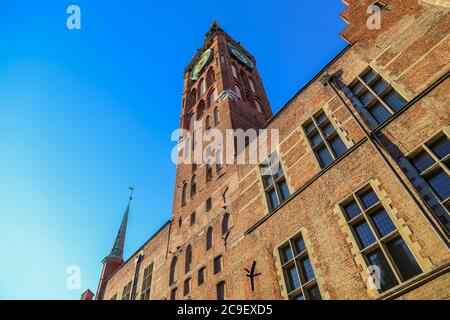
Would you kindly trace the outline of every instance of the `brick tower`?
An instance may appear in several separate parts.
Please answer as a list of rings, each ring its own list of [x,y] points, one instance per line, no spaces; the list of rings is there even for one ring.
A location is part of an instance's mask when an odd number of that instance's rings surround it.
[[[184,147],[196,149],[196,141],[203,136],[207,136],[210,129],[220,130],[224,136],[227,129],[239,130],[260,129],[272,116],[272,111],[263,84],[256,67],[256,60],[240,43],[235,41],[224,31],[220,27],[215,19],[206,35],[203,44],[186,68],[184,74],[183,102],[180,120],[180,127],[188,131],[190,136],[189,141],[184,141]],[[211,165],[192,159],[194,163],[184,164],[179,164],[177,168],[176,183],[173,211],[173,221],[182,222],[192,214],[198,205],[198,201],[188,201],[198,197],[204,201],[212,196],[213,191],[217,191],[215,186],[204,188],[218,176],[224,176],[231,168],[226,165],[214,165],[221,162],[225,163],[226,146],[222,146],[221,155],[216,152],[210,156],[214,159]],[[203,150],[209,146],[203,142]]]

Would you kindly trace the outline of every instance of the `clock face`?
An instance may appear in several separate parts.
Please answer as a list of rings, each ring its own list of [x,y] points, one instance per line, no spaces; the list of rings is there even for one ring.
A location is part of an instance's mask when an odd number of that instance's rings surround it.
[[[252,69],[254,68],[254,65],[252,61],[240,50],[230,43],[228,43],[228,47],[231,54],[233,56],[246,66],[247,68]]]
[[[208,49],[203,53],[198,61],[194,66],[191,71],[190,76],[191,80],[197,80],[200,76],[204,70],[207,65],[212,59],[213,54],[211,49]]]

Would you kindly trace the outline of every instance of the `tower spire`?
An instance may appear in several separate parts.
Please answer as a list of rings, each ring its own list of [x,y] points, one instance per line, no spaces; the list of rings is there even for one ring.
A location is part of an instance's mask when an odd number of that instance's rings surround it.
[[[118,232],[112,249],[110,253],[107,257],[108,258],[114,258],[123,260],[123,254],[127,227],[129,212],[132,199],[133,199],[134,187],[129,187],[130,191],[130,195],[127,207],[124,215]]]

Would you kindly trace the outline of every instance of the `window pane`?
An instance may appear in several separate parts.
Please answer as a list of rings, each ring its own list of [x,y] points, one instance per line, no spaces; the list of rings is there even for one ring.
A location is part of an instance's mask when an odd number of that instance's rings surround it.
[[[322,140],[322,138],[319,133],[315,133],[314,135],[310,136],[310,139],[312,146],[315,146],[319,144]]]
[[[299,238],[294,239],[294,243],[297,255],[305,251],[306,249],[306,245],[305,247],[304,241],[301,237],[297,237]]]
[[[286,279],[287,283],[288,291],[291,292],[299,288],[300,286],[300,282],[299,278],[295,265],[292,266],[286,269]]]
[[[330,140],[330,143],[337,157],[339,157],[344,154],[347,150],[346,146],[344,144],[339,136],[337,136]]]
[[[395,230],[395,226],[386,211],[384,209],[372,215],[372,219],[381,237],[383,237]]]
[[[402,276],[405,281],[421,273],[422,272],[411,252],[407,246],[402,238],[397,238],[386,244],[386,245],[394,261]]]
[[[368,72],[363,76],[362,77],[363,80],[367,83],[369,82],[377,76],[377,74],[372,70],[371,70]]]
[[[354,229],[357,236],[362,246],[362,249],[365,248],[375,242],[375,238],[369,226],[366,221],[362,221],[354,226]]]
[[[205,269],[204,268],[200,270],[198,274],[198,285],[202,285],[204,282]]]
[[[380,79],[375,82],[371,87],[373,90],[374,91],[378,94],[384,90],[388,85],[384,80],[380,78]]]
[[[264,175],[263,177],[264,185],[267,187],[273,184],[272,176],[270,175]]]
[[[307,133],[308,133],[312,132],[315,128],[315,126],[313,122],[311,122],[305,126],[305,129]]]
[[[322,167],[326,167],[333,162],[333,159],[329,151],[326,146],[322,146],[317,152],[319,158],[322,165]]]
[[[315,278],[315,277],[310,261],[308,257],[304,258],[300,261],[301,268],[302,266],[303,276],[304,280],[307,282]]]
[[[382,291],[385,291],[393,287],[398,284],[398,282],[395,277],[392,271],[383,254],[379,248],[377,250],[367,255],[367,258],[370,264],[376,266],[380,267],[380,286]]]
[[[222,282],[217,285],[217,300],[225,300],[225,284],[226,283]]]
[[[374,97],[370,92],[371,91],[367,91],[359,97],[359,99],[363,105],[367,105]]]
[[[325,135],[326,136],[330,136],[333,132],[334,134],[335,130],[332,124],[330,123],[329,123],[325,125],[322,129]]]
[[[281,249],[282,262],[285,263],[293,259],[293,256],[292,251],[289,245],[287,245]]]
[[[446,200],[449,196],[450,198],[450,178],[442,169],[435,173],[427,179],[429,183],[435,192],[437,193],[441,200]]]
[[[435,162],[431,156],[424,150],[416,156],[411,160],[413,164],[419,172],[420,173],[424,171],[433,165]]]
[[[322,113],[315,118],[317,123],[319,124],[326,120],[327,119],[327,115],[324,113]]]
[[[285,180],[284,180],[279,183],[279,188],[281,195],[282,201],[285,201],[290,195],[289,191],[288,186]]]
[[[353,201],[347,205],[344,206],[344,210],[347,216],[348,220],[350,220],[357,216],[361,213],[361,211],[356,201]]]
[[[279,205],[278,197],[276,193],[275,189],[273,189],[268,192],[268,195],[271,207],[273,209],[277,208]]]
[[[189,279],[185,281],[184,286],[184,294],[185,296],[189,294],[190,292],[190,279]]]
[[[401,109],[401,108],[407,104],[406,100],[398,94],[395,90],[391,90],[390,92],[386,94],[383,98],[387,104],[391,107],[393,111],[397,111]]]
[[[384,106],[380,103],[377,103],[369,109],[369,111],[371,114],[379,124],[380,124],[387,120],[391,115]]]
[[[322,300],[319,289],[317,285],[315,285],[307,290],[307,293],[309,300]]]
[[[367,209],[379,202],[379,199],[376,194],[372,189],[370,189],[359,196],[362,202],[365,209]]]
[[[433,151],[435,154],[439,159],[443,159],[445,157],[449,154],[450,154],[450,140],[445,136],[435,142],[430,146]]]
[[[362,83],[358,81],[353,85],[353,87],[351,89],[354,94],[357,95],[358,95],[362,88],[364,87]]]
[[[295,296],[292,296],[290,300],[305,300],[303,295],[301,293]]]

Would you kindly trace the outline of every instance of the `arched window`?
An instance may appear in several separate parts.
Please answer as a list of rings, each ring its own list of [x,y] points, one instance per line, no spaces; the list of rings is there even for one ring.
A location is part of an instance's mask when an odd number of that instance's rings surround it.
[[[234,65],[233,63],[231,66],[233,77],[236,79],[238,79],[237,70],[235,66]]]
[[[196,175],[193,175],[192,179],[191,180],[191,191],[190,193],[191,197],[194,197],[196,193]]]
[[[206,234],[206,249],[207,251],[211,249],[213,246],[213,228],[211,227],[209,227]]]
[[[191,116],[189,120],[189,125],[188,129],[191,130],[195,129],[194,128],[195,122],[195,114],[191,115]]]
[[[249,87],[248,86],[248,78],[244,70],[241,70],[240,75],[241,73],[241,78],[242,84],[244,87],[245,88]]]
[[[262,113],[262,108],[260,103],[258,99],[255,99],[255,104],[256,108],[259,113]]]
[[[187,102],[188,105],[186,110],[187,112],[191,110],[194,105],[196,104],[197,98],[197,93],[195,87],[191,92],[189,96],[189,98]]]
[[[214,70],[213,68],[210,68],[207,74],[206,80],[207,88],[209,89],[213,85],[215,81],[215,77]]]
[[[242,98],[242,91],[240,87],[236,84],[235,83],[235,88],[236,94],[241,100]]]
[[[250,88],[254,94],[255,92],[256,94],[254,83],[252,79],[250,78],[249,77],[249,82]]]
[[[181,194],[182,202],[182,203],[183,208],[186,204],[186,200],[187,188],[187,183],[185,182],[183,183],[182,192],[182,196]]]
[[[220,120],[219,115],[219,111],[217,106],[214,110],[214,124],[216,125],[218,124]]]
[[[213,90],[212,90],[208,98],[208,107],[212,107],[215,103],[216,102],[216,98],[217,90],[215,89]]]
[[[223,161],[222,156],[222,152],[221,150],[217,150],[216,153],[215,161],[216,165],[216,171],[220,171],[222,169]]]
[[[203,77],[200,81],[199,86],[199,97],[202,97],[206,90],[206,87],[205,80]]]
[[[230,219],[230,215],[229,213],[225,213],[225,214],[222,221],[222,235],[225,235],[229,230]]]
[[[212,180],[212,169],[210,164],[208,163],[205,164],[206,176],[206,182],[208,182]]]
[[[186,249],[185,260],[185,273],[187,273],[191,271],[192,267],[192,249],[191,245],[188,245]]]
[[[212,129],[211,128],[210,116],[207,116],[205,122],[205,126],[206,130]]]
[[[174,257],[171,263],[170,270],[169,285],[172,286],[177,280],[177,266],[178,258],[176,257]]]
[[[197,110],[197,120],[200,120],[203,116],[205,108],[205,104],[204,100],[201,100],[199,103]]]

